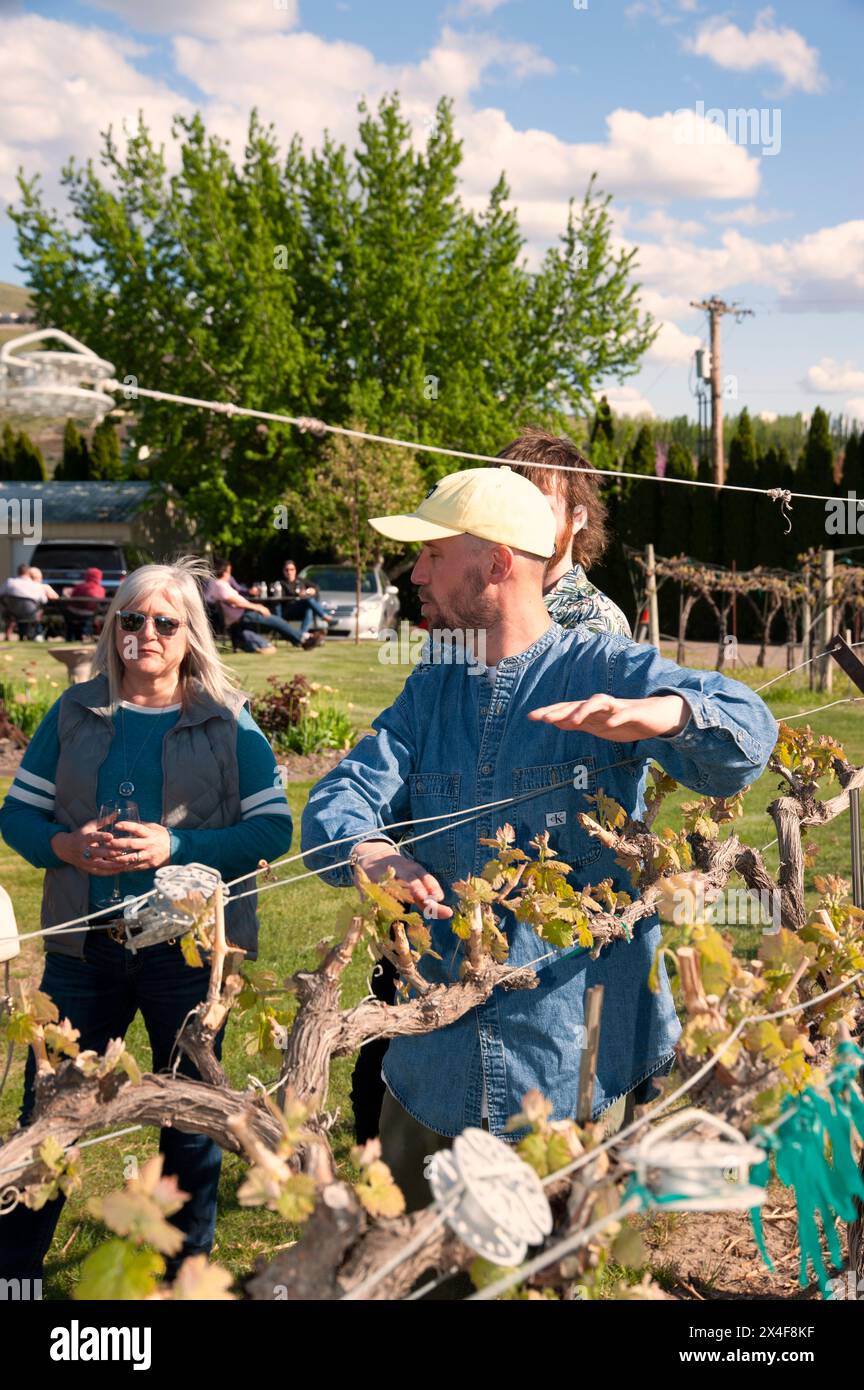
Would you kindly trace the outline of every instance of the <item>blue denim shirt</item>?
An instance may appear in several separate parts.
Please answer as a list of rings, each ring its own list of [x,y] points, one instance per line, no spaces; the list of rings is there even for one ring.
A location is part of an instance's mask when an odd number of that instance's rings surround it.
[[[548,827],[551,844],[574,870],[570,880],[576,888],[611,877],[616,889],[633,892],[629,877],[610,851],[578,825],[577,811],[597,812],[587,797],[600,789],[637,818],[644,813],[643,791],[650,759],[697,794],[734,795],[761,775],[776,741],[777,724],[759,695],[720,673],[686,670],[625,637],[562,629],[554,621],[526,651],[500,660],[493,684],[464,664],[420,663],[395,702],[374,721],[374,729],[312,790],[302,819],[302,846],[308,867],[321,870],[347,856],[349,845],[309,852],[343,836],[367,839],[379,826],[471,808],[536,789],[538,796],[482,812],[466,824],[435,821],[417,824],[416,832],[442,828],[405,851],[435,874],[452,905],[452,880],[479,873],[494,851],[477,842],[508,820],[516,829],[516,843],[532,855],[528,841]],[[485,1078],[490,1130],[499,1135],[527,1091],[535,1087],[553,1102],[555,1119],[574,1115],[576,1109],[585,990],[599,983],[605,987],[593,1105],[595,1116],[640,1082],[668,1065],[681,1030],[662,962],[659,993],[648,989],[648,975],[661,934],[657,915],[644,918],[629,942],[616,941],[597,956],[554,950],[508,911],[501,922],[510,942],[509,962],[518,965],[546,956],[537,966],[539,987],[526,991],[496,989],[488,1001],[448,1026],[425,1036],[393,1039],[386,1055],[383,1075],[402,1107],[433,1131],[451,1136],[480,1123]],[[622,698],[679,693],[692,711],[685,727],[675,735],[624,744],[527,719],[530,709],[599,692]],[[430,924],[439,961],[424,957],[420,970],[432,982],[456,979],[463,950],[444,919]],[[347,867],[321,872],[334,887],[351,885],[352,873]]]

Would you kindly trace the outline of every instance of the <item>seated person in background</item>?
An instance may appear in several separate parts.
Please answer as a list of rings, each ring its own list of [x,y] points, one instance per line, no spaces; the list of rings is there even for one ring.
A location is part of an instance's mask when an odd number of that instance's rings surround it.
[[[0,588],[0,596],[5,597],[28,600],[37,606],[32,609],[32,615],[14,620],[22,638],[31,635],[31,630],[36,641],[44,640],[41,605],[50,600],[60,598],[53,588],[42,581],[42,572],[23,561],[18,565],[16,576],[8,578]],[[8,617],[6,631],[7,640],[11,637],[12,619]]]
[[[68,590],[64,590],[64,596],[71,600],[65,607],[66,641],[80,641],[93,635],[95,617],[98,612],[100,600],[105,600],[106,592],[102,584],[102,571],[97,567],[90,567],[85,572],[83,580]]]
[[[270,613],[264,605],[253,602],[243,596],[231,582],[231,562],[217,557],[214,561],[214,577],[208,581],[204,596],[206,603],[219,603],[227,630],[232,637],[239,639],[247,628],[279,632],[295,646],[307,646],[307,640],[286,622]]]
[[[605,504],[600,496],[597,481],[599,474],[571,440],[565,436],[558,437],[536,427],[527,427],[519,437],[501,451],[498,457],[508,462],[513,470],[535,484],[547,497],[555,515],[557,526],[555,551],[546,568],[543,592],[544,602],[551,618],[565,628],[584,627],[587,631],[632,637],[629,621],[619,607],[587,578],[586,570],[600,559],[608,544]],[[575,469],[588,469],[592,472],[579,472]]]
[[[296,563],[292,560],[286,560],[283,565],[281,580],[283,596],[289,601],[278,604],[276,610],[282,619],[301,619],[301,634],[305,635],[311,627],[315,616],[321,617],[328,626],[336,621],[335,616],[329,617],[318,599],[318,591],[317,587],[298,577]]]

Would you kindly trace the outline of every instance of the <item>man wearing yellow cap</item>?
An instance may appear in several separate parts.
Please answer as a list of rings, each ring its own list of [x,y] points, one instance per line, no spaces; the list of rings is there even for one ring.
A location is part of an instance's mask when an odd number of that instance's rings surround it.
[[[302,845],[307,864],[334,886],[350,886],[352,869],[327,867],[344,858],[344,836],[355,842],[354,860],[375,880],[392,867],[428,914],[436,958],[424,956],[420,971],[433,983],[458,979],[461,946],[450,930],[452,881],[480,873],[490,851],[478,842],[509,820],[523,849],[542,830],[571,869],[576,889],[611,877],[616,889],[633,890],[614,853],[584,831],[577,817],[600,791],[640,818],[648,763],[656,759],[672,776],[702,795],[731,796],[761,775],[776,740],[776,723],[762,700],[745,686],[716,672],[688,671],[624,636],[563,630],[542,602],[545,563],[555,550],[556,521],[548,500],[533,483],[506,467],[463,470],[440,480],[411,515],[371,519],[381,535],[423,545],[412,574],[432,638],[427,656],[409,676],[397,700],[374,721],[375,736],[367,736],[313,789],[303,816]],[[662,961],[656,994],[647,985],[660,934],[656,915],[641,920],[630,942],[617,941],[598,954],[554,952],[508,911],[501,922],[515,967],[542,956],[534,991],[496,991],[485,1004],[447,1027],[420,1037],[393,1039],[385,1058],[381,1137],[384,1156],[413,1209],[428,1200],[421,1159],[467,1127],[484,1125],[500,1136],[528,1090],[538,1089],[553,1103],[555,1119],[575,1114],[587,989],[602,983],[605,993],[592,1113],[596,1119],[629,1092],[646,1099],[651,1076],[669,1068],[680,1029]],[[482,633],[486,670],[454,658],[434,638],[440,631]],[[418,859],[401,854],[385,827],[413,819],[441,832],[420,841]]]

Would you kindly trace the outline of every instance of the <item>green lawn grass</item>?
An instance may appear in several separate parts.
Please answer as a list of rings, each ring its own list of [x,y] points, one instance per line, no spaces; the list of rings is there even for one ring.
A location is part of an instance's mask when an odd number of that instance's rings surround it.
[[[407,674],[404,668],[379,663],[377,643],[338,643],[334,641],[309,653],[281,647],[275,657],[230,656],[225,659],[248,690],[263,690],[270,674],[286,677],[297,671],[335,688],[360,732],[397,693]],[[157,1131],[150,1129],[83,1151],[84,1191],[67,1202],[46,1271],[45,1297],[66,1298],[77,1279],[81,1259],[105,1237],[104,1228],[86,1214],[86,1197],[121,1187],[129,1156],[141,1159],[157,1151]],[[289,890],[273,890],[260,896],[260,961],[282,977],[317,964],[315,944],[332,933],[333,912],[346,896],[314,879],[305,879]],[[257,1255],[270,1254],[293,1235],[278,1216],[256,1209],[240,1209],[235,1196],[246,1165],[229,1154],[223,1164],[215,1257],[237,1274],[248,1271]],[[0,880],[12,895],[21,933],[38,928],[42,875],[0,844]],[[802,721],[840,741],[853,762],[864,760],[864,731],[858,706],[840,705]],[[812,692],[797,675],[766,690],[766,697],[778,718],[848,695],[853,690],[844,676],[838,677],[832,697]],[[352,1139],[349,1088],[353,1059],[339,1059],[333,1064],[328,1108],[339,1112],[333,1136],[338,1159],[346,1162]],[[734,827],[747,843],[761,847],[773,838],[773,826],[763,809],[777,793],[777,779],[764,775],[749,793],[746,814]],[[810,835],[820,849],[816,871],[850,874],[848,817],[841,817]],[[25,664],[41,680],[62,672],[44,644],[16,643],[14,652],[0,650],[0,673],[20,675]],[[243,1086],[251,1072],[267,1083],[274,1073],[244,1053],[241,1028],[235,1020],[227,1034],[223,1060],[232,1085]],[[0,1103],[0,1134],[14,1127],[21,1093],[24,1054],[19,1051]],[[371,961],[361,954],[346,972],[343,1000],[350,1005],[367,991]],[[41,964],[41,945],[28,941],[12,965],[12,976],[38,980]],[[129,1033],[130,1048],[145,1068],[150,1063],[146,1037],[139,1017]],[[289,784],[288,794],[297,827],[311,782]],[[665,804],[658,824],[675,823],[675,806],[692,793],[678,792]],[[754,688],[775,673],[753,669],[735,673]],[[764,851],[769,868],[776,868],[776,848]],[[0,793],[5,794],[9,778],[0,780]],[[14,667],[1,659],[13,654]],[[748,944],[759,941],[754,930]],[[301,873],[302,864],[288,870]]]

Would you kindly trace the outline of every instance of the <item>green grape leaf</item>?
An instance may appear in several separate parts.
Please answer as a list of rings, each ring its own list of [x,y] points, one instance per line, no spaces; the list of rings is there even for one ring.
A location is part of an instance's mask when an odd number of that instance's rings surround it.
[[[108,1300],[129,1301],[147,1299],[157,1290],[157,1281],[165,1269],[165,1262],[159,1254],[134,1247],[127,1241],[114,1239],[96,1248],[84,1261],[78,1281],[73,1290],[73,1297],[80,1301],[104,1301]]]
[[[375,1217],[393,1218],[402,1215],[405,1210],[405,1199],[400,1189],[394,1182],[390,1168],[380,1160],[375,1160],[365,1168],[363,1180],[354,1185],[354,1191],[369,1214]]]
[[[293,1224],[301,1224],[311,1216],[315,1208],[316,1198],[316,1187],[313,1178],[303,1174],[294,1174],[287,1182],[283,1184],[274,1208],[285,1220]]]

